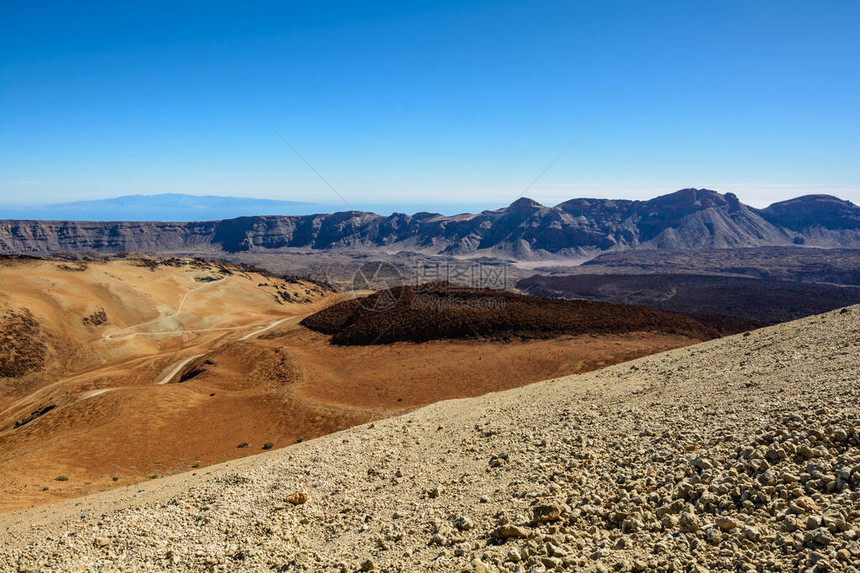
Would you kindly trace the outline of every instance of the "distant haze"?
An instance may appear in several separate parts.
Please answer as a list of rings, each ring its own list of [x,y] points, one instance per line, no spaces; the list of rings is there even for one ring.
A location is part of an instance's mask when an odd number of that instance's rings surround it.
[[[105,199],[24,207],[0,206],[0,218],[11,219],[72,220],[109,221],[116,220],[139,221],[196,221],[217,220],[242,216],[265,215],[298,215],[313,212],[310,203],[248,198],[172,194],[134,195]]]
[[[40,205],[5,205],[0,202],[0,219],[74,221],[140,221],[185,222],[214,221],[239,217],[272,216],[280,215],[287,216],[325,214],[356,210],[388,216],[394,213],[414,214],[420,212],[439,213],[450,216],[466,213],[477,213],[506,207],[508,203],[500,203],[489,200],[481,203],[437,203],[431,198],[422,203],[382,203],[358,202],[347,204],[343,201],[333,203],[323,202],[319,203],[259,198],[164,193],[152,195],[130,195],[104,199]],[[557,200],[543,202],[547,207],[583,197],[601,200],[626,200],[617,196],[600,196],[592,194],[564,196],[559,195]],[[754,207],[765,207],[772,202],[752,201]]]
[[[421,204],[395,203],[357,203],[348,205],[342,202],[332,204],[255,198],[167,193],[151,195],[131,195],[112,198],[41,205],[0,205],[0,219],[115,221],[157,221],[186,222],[219,220],[247,216],[284,215],[305,215],[355,210],[367,211],[387,216],[395,212],[408,213],[427,211],[451,215],[468,212],[475,212],[502,207],[488,202],[484,204],[449,204],[428,202]]]

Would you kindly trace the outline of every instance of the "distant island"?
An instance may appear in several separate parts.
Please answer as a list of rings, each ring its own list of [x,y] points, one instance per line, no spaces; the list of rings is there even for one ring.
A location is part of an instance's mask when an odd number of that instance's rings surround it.
[[[119,219],[130,221],[190,222],[220,220],[244,216],[269,215],[295,215],[310,214],[322,208],[313,203],[296,201],[207,195],[201,196],[176,193],[165,193],[150,195],[135,194],[105,199],[80,201],[23,207],[0,207],[0,219],[112,221]]]

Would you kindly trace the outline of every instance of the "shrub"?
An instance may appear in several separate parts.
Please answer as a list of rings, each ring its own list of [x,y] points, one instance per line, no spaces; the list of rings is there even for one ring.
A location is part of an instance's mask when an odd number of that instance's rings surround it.
[[[245,448],[249,446],[249,443],[247,442],[242,442],[236,447],[239,448]]]
[[[111,480],[115,482],[119,480],[119,477],[117,476],[112,476]]]
[[[64,475],[60,475],[54,478],[57,481],[67,481],[70,479],[66,476]]]
[[[262,447],[263,450],[267,450],[273,448],[274,444],[271,442],[266,442]]]

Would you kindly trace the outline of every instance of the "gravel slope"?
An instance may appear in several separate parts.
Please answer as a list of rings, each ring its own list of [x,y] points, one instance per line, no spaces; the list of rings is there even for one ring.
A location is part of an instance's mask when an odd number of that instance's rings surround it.
[[[587,374],[549,381],[475,399],[442,402],[401,417],[355,428],[286,449],[211,468],[194,476],[182,475],[0,518],[0,570],[185,571],[333,571],[378,570],[386,571],[711,570],[856,570],[860,549],[860,305],[843,310],[644,358]]]

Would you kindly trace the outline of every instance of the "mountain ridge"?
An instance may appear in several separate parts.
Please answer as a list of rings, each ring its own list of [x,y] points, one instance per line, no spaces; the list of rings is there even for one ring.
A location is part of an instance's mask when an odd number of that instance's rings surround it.
[[[325,214],[286,216],[248,216],[222,220],[169,223],[122,221],[99,222],[75,221],[1,220],[0,225],[0,253],[42,255],[57,252],[92,252],[102,254],[129,252],[262,252],[280,249],[399,249],[454,256],[484,254],[530,260],[591,256],[607,251],[645,249],[735,248],[742,247],[800,245],[822,247],[860,247],[860,208],[851,202],[824,195],[805,196],[758,209],[745,205],[732,193],[723,194],[707,189],[688,188],[645,201],[579,198],[549,208],[525,196],[505,208],[452,216],[424,212],[384,216],[357,210]]]

